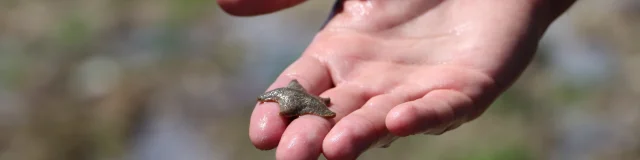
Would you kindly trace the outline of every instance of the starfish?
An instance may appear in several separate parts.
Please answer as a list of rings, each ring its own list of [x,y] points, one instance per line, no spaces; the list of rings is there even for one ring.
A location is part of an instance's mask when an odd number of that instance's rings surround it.
[[[295,117],[307,114],[311,114],[327,118],[332,118],[337,115],[326,107],[330,104],[330,98],[324,98],[320,97],[310,94],[294,79],[285,87],[275,89],[267,92],[259,96],[257,99],[260,103],[267,102],[277,102],[280,107],[280,115],[287,117]]]

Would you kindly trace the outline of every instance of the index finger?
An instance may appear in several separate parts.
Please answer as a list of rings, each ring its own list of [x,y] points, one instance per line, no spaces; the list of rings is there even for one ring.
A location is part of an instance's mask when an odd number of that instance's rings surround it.
[[[280,109],[277,103],[258,103],[254,109],[250,120],[249,135],[252,142],[256,147],[263,150],[267,150],[275,148],[278,144],[283,133],[287,126],[289,120],[280,116],[279,113]],[[314,58],[309,56],[302,56],[287,68],[275,81],[267,90],[267,91],[286,86],[291,80],[295,79],[310,93],[316,95],[328,89],[333,85],[328,71],[321,62]]]

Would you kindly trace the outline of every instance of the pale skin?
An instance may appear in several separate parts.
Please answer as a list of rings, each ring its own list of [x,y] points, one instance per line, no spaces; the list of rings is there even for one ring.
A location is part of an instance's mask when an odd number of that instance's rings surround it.
[[[394,138],[424,133],[431,134],[440,134],[476,118],[505,90],[511,85],[526,67],[535,53],[539,39],[550,24],[572,4],[573,0],[345,0],[341,11],[319,32],[298,60],[285,69],[267,90],[284,87],[293,79],[297,79],[303,87],[313,94],[331,98],[332,104],[329,108],[337,114],[333,119],[310,115],[304,115],[292,121],[279,115],[279,109],[276,103],[263,103],[256,106],[251,116],[249,136],[255,147],[265,150],[276,149],[276,159],[317,159],[321,153],[328,159],[354,159],[370,148],[384,145]],[[217,0],[221,7],[231,15],[246,16],[270,13],[297,5],[304,0]]]

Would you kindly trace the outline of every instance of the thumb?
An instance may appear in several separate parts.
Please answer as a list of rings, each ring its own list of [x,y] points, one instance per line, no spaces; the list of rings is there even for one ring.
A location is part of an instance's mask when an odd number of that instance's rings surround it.
[[[237,16],[253,16],[275,12],[284,9],[292,7],[301,3],[306,0],[217,0],[218,5],[220,5],[223,10],[229,14]]]

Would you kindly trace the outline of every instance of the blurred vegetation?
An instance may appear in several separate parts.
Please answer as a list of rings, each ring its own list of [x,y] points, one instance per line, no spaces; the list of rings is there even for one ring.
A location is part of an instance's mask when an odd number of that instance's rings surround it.
[[[161,132],[165,121],[173,122],[205,137],[208,147],[203,147],[210,159],[274,159],[274,151],[261,151],[254,148],[247,137],[249,118],[254,102],[254,96],[262,92],[280,70],[293,61],[311,39],[326,17],[332,1],[311,1],[299,7],[266,16],[247,18],[230,17],[218,9],[214,0],[83,0],[46,1],[38,0],[0,0],[0,160],[149,159],[136,156],[143,152],[155,154],[180,154],[171,149],[150,149],[142,139],[159,135],[190,136]],[[587,1],[579,2],[563,19],[574,34],[561,30],[547,33],[550,38],[543,40],[538,56],[519,81],[501,97],[481,118],[447,134],[439,136],[416,136],[398,140],[388,149],[374,149],[362,155],[361,159],[527,160],[534,159],[640,159],[640,106],[637,98],[640,94],[640,49],[637,44],[640,39],[640,3],[629,1]],[[586,47],[605,46],[585,49],[599,53],[585,54],[577,44],[587,43]],[[566,64],[584,65],[596,67],[576,71]],[[168,140],[161,137],[150,141]]]

